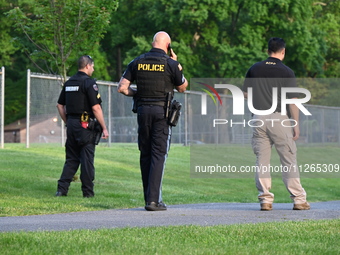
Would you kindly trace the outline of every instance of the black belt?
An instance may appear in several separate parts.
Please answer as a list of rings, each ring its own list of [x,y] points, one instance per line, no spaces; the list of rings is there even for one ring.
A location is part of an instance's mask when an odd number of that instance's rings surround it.
[[[80,119],[82,115],[83,114],[67,114],[67,118],[72,119],[79,119],[80,121]],[[94,116],[89,116],[90,118],[94,118]]]
[[[166,103],[163,101],[156,101],[154,102],[139,102],[138,104],[139,106],[144,105],[153,105],[165,107]]]
[[[82,114],[67,114],[67,118],[70,119],[80,119],[81,115]]]
[[[154,105],[161,106],[165,107],[166,105],[166,101],[161,99],[151,98],[139,98],[138,101],[138,106],[145,105]]]

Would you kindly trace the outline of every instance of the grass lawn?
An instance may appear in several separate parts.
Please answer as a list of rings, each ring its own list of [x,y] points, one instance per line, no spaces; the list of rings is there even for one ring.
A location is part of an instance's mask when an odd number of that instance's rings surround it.
[[[23,255],[28,254],[154,254],[252,254],[324,254],[339,254],[340,220],[289,222],[233,225],[208,227],[194,226],[181,226],[113,229],[65,231],[61,232],[34,232],[0,233],[0,247],[2,255],[13,254]]]
[[[340,220],[248,224],[210,227],[188,226],[114,229],[108,230],[81,230],[77,231],[0,233],[0,246],[1,254],[339,254]],[[136,144],[115,144],[109,148],[102,146],[97,146],[95,162],[96,170],[95,190],[96,196],[92,199],[83,199],[79,181],[73,182],[67,197],[54,197],[58,180],[64,161],[64,148],[54,145],[33,145],[27,150],[23,144],[7,144],[0,154],[1,169],[0,216],[11,216],[58,213],[107,209],[140,207],[144,205],[138,159],[139,153]],[[167,204],[180,204],[222,202],[257,202],[257,193],[253,178],[190,178],[190,148],[179,145],[172,145],[167,163],[163,184],[163,198]],[[311,178],[307,176],[301,179],[310,202],[340,200],[339,178]],[[324,163],[339,164],[340,147],[300,147],[298,153],[299,164]],[[234,165],[253,165],[255,158],[250,147],[231,146],[225,149]],[[275,202],[292,203],[280,178],[273,178],[272,192],[275,193]],[[273,152],[273,164],[278,162],[277,154]]]
[[[28,149],[22,144],[6,144],[6,148],[1,150],[0,157],[1,166],[0,216],[11,216],[58,213],[107,209],[140,207],[144,206],[142,191],[142,185],[139,168],[139,153],[136,144],[115,144],[110,148],[98,146],[96,150],[95,164],[96,168],[95,189],[96,196],[92,199],[83,199],[79,180],[71,183],[70,191],[67,197],[54,197],[57,185],[57,181],[60,176],[65,156],[63,147],[55,145],[33,145]],[[172,145],[170,150],[163,182],[163,199],[168,204],[179,204],[225,202],[257,202],[257,192],[253,178],[190,178],[190,148],[179,145]],[[309,202],[336,200],[340,199],[339,178],[302,178],[302,183],[308,194]],[[332,157],[331,154],[340,155],[340,147],[317,147],[313,148],[301,147],[298,154],[300,164],[323,162],[334,163],[339,161],[339,157]],[[253,165],[255,158],[250,147],[233,146],[225,148],[229,160],[236,165]],[[275,195],[275,202],[292,203],[280,177],[273,178],[272,191]],[[276,153],[273,153],[273,163],[279,162]]]

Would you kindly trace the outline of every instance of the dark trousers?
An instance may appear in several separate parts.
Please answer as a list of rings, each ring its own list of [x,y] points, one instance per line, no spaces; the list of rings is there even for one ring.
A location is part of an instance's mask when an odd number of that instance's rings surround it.
[[[81,188],[84,196],[94,196],[93,186],[94,186],[93,182],[95,174],[94,159],[95,145],[92,138],[93,136],[92,131],[82,128],[79,119],[67,119],[67,139],[65,147],[66,147],[66,159],[60,179],[58,181],[58,191],[60,191],[64,194],[67,194],[71,182],[73,177],[76,173],[80,164],[81,170],[80,179],[82,183]]]
[[[138,144],[140,152],[140,164],[143,186],[145,202],[162,202],[162,182],[164,170],[170,144],[171,130],[165,118],[165,109],[161,106],[143,105],[138,107]]]

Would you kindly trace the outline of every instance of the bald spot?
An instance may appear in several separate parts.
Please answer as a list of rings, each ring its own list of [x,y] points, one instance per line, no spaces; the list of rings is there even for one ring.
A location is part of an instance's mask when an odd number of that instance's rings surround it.
[[[161,32],[163,31],[156,33],[153,39],[153,46],[155,47],[159,46],[163,47],[169,43],[171,42],[170,36],[165,32]]]

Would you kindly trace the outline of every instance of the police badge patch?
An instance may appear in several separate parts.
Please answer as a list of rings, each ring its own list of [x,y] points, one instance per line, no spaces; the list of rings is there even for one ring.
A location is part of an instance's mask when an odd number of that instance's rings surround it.
[[[94,83],[93,88],[95,91],[98,91],[98,87],[96,83],[95,85]]]

